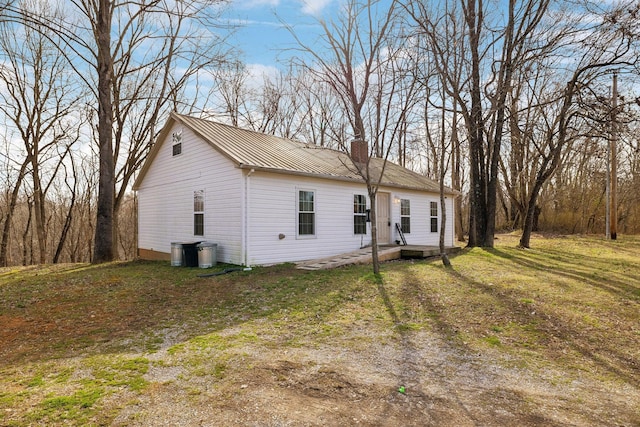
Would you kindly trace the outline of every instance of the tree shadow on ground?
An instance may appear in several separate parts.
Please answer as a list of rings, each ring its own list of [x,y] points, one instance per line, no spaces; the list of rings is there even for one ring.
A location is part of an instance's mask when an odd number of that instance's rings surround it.
[[[405,384],[413,382],[412,387],[417,390],[418,397],[428,401],[446,400],[443,404],[459,415],[472,425],[559,425],[551,414],[531,404],[531,396],[516,387],[512,388],[495,383],[484,383],[489,378],[494,377],[499,382],[503,380],[498,372],[480,356],[477,349],[460,339],[460,332],[465,326],[450,320],[447,315],[448,308],[438,295],[425,285],[424,275],[408,268],[401,270],[400,288],[393,288],[391,296],[383,282],[378,283],[378,290],[390,316],[397,322],[402,347],[401,372],[400,378]],[[425,356],[424,343],[419,342],[426,336],[436,336],[433,341],[439,348],[436,360],[421,359]],[[452,269],[447,271],[462,286],[468,286],[466,277]],[[443,394],[422,391],[433,388],[444,390]],[[427,323],[430,332],[421,331]],[[414,328],[414,322],[422,324]],[[423,383],[415,384],[417,378]]]
[[[395,306],[385,286],[384,280],[381,276],[377,276],[376,281],[377,289],[379,294],[400,338],[399,345],[401,349],[398,384],[402,389],[401,393],[405,394],[404,387],[408,388],[413,399],[434,400],[435,396],[428,396],[420,391],[420,384],[415,384],[416,378],[420,378],[419,372],[424,370],[425,361],[420,359],[420,353],[415,342],[416,337],[410,323],[410,319],[401,319]],[[449,390],[447,399],[451,401],[447,404],[454,407],[475,424],[480,421],[476,415],[460,397],[456,390],[449,386],[447,379],[443,377],[437,378],[441,386]],[[413,299],[407,292],[407,282],[403,281],[400,291],[400,298],[406,297]],[[413,291],[417,288],[412,287]]]
[[[640,301],[640,276],[627,272],[618,272],[615,276],[611,274],[610,263],[615,261],[599,257],[573,253],[551,249],[544,249],[544,253],[550,255],[556,262],[553,270],[554,274],[571,279],[577,279],[590,286],[597,287],[605,291],[613,293],[617,296],[634,301]],[[540,261],[534,251],[523,250],[521,255],[506,252],[497,248],[485,249],[490,253],[505,260],[509,260],[519,265],[540,271],[549,271],[548,257]]]
[[[589,329],[584,329],[567,318],[563,311],[556,311],[553,306],[536,301],[531,305],[530,300],[538,298],[535,290],[519,289],[492,283],[490,277],[486,282],[483,278],[484,271],[473,274],[457,268],[453,269],[445,269],[438,266],[420,266],[414,269],[399,270],[404,288],[402,301],[414,301],[414,306],[400,310],[398,314],[401,319],[411,311],[420,311],[416,317],[429,318],[434,330],[439,332],[443,340],[469,357],[481,354],[488,356],[493,353],[491,340],[492,335],[504,340],[493,348],[505,356],[508,364],[524,363],[523,375],[529,369],[535,370],[535,366],[553,366],[552,372],[566,380],[574,377],[579,383],[584,371],[594,373],[589,381],[596,381],[600,378],[606,378],[605,384],[627,384],[630,391],[639,387],[638,365],[634,357],[628,357],[629,341],[614,343],[592,342]],[[516,402],[522,388],[514,384],[508,395],[510,396],[509,409],[521,408],[522,417],[516,424],[527,425],[519,421],[526,419],[530,421],[539,416],[539,425],[558,425],[557,419],[546,418],[549,414],[543,403],[549,396],[522,395],[522,402]],[[589,420],[588,424],[605,425],[612,422],[593,401],[582,412],[571,409],[573,403],[567,403],[568,413]],[[523,336],[503,334],[496,326],[511,325],[517,330],[522,326]],[[432,282],[425,280],[432,268],[439,269]],[[605,396],[608,385],[593,391],[600,395]],[[497,255],[491,262],[509,263],[508,257],[501,260]],[[441,272],[445,272],[449,279],[443,284]],[[620,413],[628,414],[629,408],[620,407]],[[535,342],[518,342],[522,338],[531,339]],[[461,390],[450,389],[452,397]],[[494,258],[493,250],[489,250],[487,256]],[[478,368],[481,373],[488,367],[483,365]],[[489,368],[489,377],[495,373]],[[553,383],[554,379],[541,380]],[[445,378],[442,381],[445,385],[449,379]],[[560,401],[566,397],[559,394]],[[565,396],[570,400],[577,397]],[[508,424],[516,423],[512,419]]]
[[[452,279],[492,297],[497,307],[502,306],[521,324],[525,325],[535,321],[535,327],[544,335],[542,345],[549,360],[562,356],[564,347],[570,349],[581,355],[584,360],[627,383],[632,384],[636,387],[640,385],[640,367],[636,359],[622,350],[639,347],[626,341],[620,342],[614,339],[610,330],[598,330],[594,327],[581,327],[575,321],[575,317],[568,317],[549,304],[537,304],[534,311],[521,301],[531,299],[534,293],[512,289],[505,289],[487,284],[454,270],[450,270]],[[553,250],[544,250],[552,255],[558,263],[550,272],[549,264],[537,259],[526,251],[520,255],[493,248],[486,251],[502,260],[503,267],[505,262],[513,263],[515,269],[520,266],[539,271],[541,275],[550,273],[554,276],[573,280],[607,293],[631,313],[636,312],[638,286],[610,276],[594,276],[593,270],[604,261],[595,257],[585,257],[578,260],[575,255]],[[618,315],[612,307],[607,306],[601,308],[613,316]],[[545,286],[567,286],[562,283],[546,283]]]

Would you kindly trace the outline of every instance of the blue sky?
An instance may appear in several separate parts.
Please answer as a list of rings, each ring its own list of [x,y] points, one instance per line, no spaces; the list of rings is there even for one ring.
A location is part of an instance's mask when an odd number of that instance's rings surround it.
[[[246,64],[260,64],[266,66],[276,66],[277,58],[285,57],[291,53],[286,53],[287,48],[295,47],[296,43],[289,31],[283,25],[282,21],[294,27],[297,34],[312,43],[318,36],[320,29],[317,23],[317,17],[329,19],[336,14],[341,0],[234,0],[229,6],[225,16],[229,21],[241,24],[230,42],[245,53],[242,58]]]

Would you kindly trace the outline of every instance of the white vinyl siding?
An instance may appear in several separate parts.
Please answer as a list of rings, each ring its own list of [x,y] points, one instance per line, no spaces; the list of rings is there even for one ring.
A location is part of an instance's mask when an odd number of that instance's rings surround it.
[[[138,188],[139,248],[170,254],[172,242],[207,241],[217,244],[217,261],[234,264],[265,265],[333,256],[371,245],[371,234],[354,234],[354,194],[366,194],[365,184],[239,168],[214,148],[200,139],[186,127],[183,131],[180,125],[174,125],[161,145]],[[405,235],[409,244],[438,245],[438,234],[430,232],[430,202],[438,202],[439,196],[433,193],[382,187],[380,191],[390,194],[390,218],[392,225],[400,221],[400,199],[410,200],[412,221],[410,234]],[[298,190],[312,190],[314,194],[314,238],[298,238]],[[195,190],[204,190],[204,235],[196,238],[193,233],[194,195]],[[453,198],[449,196],[446,200],[447,215],[446,244],[453,245]],[[182,131],[181,155],[173,156],[171,133]]]
[[[356,250],[363,246],[370,244],[370,235],[353,235],[353,194],[367,191],[363,184],[339,182],[323,179],[258,171],[250,177],[250,190],[248,232],[250,239],[248,264],[261,265],[326,257]],[[315,238],[298,238],[297,221],[298,210],[296,206],[299,190],[314,190]]]
[[[195,136],[192,132],[185,128],[182,132],[182,155],[173,156],[171,140],[171,130],[168,140],[162,145],[138,190],[139,248],[170,254],[172,242],[210,241],[217,244],[217,261],[238,264],[242,263],[241,249],[242,233],[242,172],[233,166],[231,162]],[[194,236],[194,190],[202,189],[206,197],[204,216],[204,236]]]
[[[434,193],[430,194],[411,190],[404,190],[393,193],[392,214],[392,223],[401,223],[401,200],[404,199],[410,200],[411,230],[411,234],[405,234],[408,245],[420,245],[437,246],[439,243],[439,233],[431,232],[431,220],[432,216],[431,203],[435,203],[438,208],[437,215],[438,231],[440,227],[439,225],[441,210],[439,200],[439,195]],[[445,199],[447,211],[447,221],[445,233],[445,244],[448,246],[454,246],[453,203],[453,198],[448,195]],[[393,240],[401,240],[398,234],[394,227],[394,235]]]

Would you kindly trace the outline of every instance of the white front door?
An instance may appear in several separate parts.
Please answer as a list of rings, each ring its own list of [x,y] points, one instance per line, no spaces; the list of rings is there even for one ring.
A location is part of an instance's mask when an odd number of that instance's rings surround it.
[[[390,193],[384,193],[378,192],[376,199],[376,214],[377,236],[379,244],[389,244],[391,237],[391,226],[390,203]]]

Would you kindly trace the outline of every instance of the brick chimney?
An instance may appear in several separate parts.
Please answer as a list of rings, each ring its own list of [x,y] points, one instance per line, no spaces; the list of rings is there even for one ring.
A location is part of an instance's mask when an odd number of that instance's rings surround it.
[[[354,162],[359,163],[366,163],[368,156],[368,146],[367,142],[361,139],[354,139],[351,143],[351,157]]]

